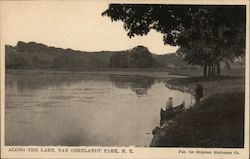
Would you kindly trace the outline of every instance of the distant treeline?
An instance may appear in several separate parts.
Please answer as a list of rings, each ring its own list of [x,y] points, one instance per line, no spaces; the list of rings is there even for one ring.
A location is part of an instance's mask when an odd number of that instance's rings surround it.
[[[147,47],[142,46],[138,46],[132,49],[127,50],[123,51],[112,51],[90,52],[86,52],[77,50],[57,48],[55,47],[50,47],[46,45],[33,42],[26,43],[19,41],[15,47],[8,45],[5,46],[5,62],[6,68],[80,68],[84,69],[113,68],[154,68],[161,67],[159,68],[176,67],[187,67],[187,63],[183,62],[181,57],[178,57],[175,53],[162,55],[151,54]]]

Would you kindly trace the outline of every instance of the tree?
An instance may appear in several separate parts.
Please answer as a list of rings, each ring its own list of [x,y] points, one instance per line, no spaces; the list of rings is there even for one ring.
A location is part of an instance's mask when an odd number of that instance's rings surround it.
[[[155,64],[155,62],[153,58],[151,53],[149,52],[148,48],[147,48],[143,46],[138,46],[134,48],[128,52],[129,59],[129,63],[130,67],[135,68],[150,68],[154,66]]]
[[[154,66],[155,66],[155,61],[152,56],[152,55],[146,47],[142,46],[138,46],[130,50],[119,53],[115,53],[111,56],[109,65],[110,67],[119,68],[150,68]]]
[[[240,56],[244,56],[245,52],[246,20],[246,6],[232,6],[192,5],[173,5],[151,4],[111,4],[107,10],[102,13],[102,15],[110,17],[112,21],[122,20],[124,24],[124,28],[127,32],[127,34],[130,38],[136,35],[140,36],[147,35],[150,30],[153,29],[163,34],[163,38],[164,44],[167,44],[180,47],[179,53],[184,56],[184,60],[188,61],[188,63],[202,66],[204,69],[204,76],[216,75],[215,74],[217,68],[217,75],[220,75],[220,63],[225,61],[232,60],[236,57]]]
[[[124,53],[114,53],[111,57],[110,59],[109,66],[113,68],[128,68],[129,66],[128,55]]]

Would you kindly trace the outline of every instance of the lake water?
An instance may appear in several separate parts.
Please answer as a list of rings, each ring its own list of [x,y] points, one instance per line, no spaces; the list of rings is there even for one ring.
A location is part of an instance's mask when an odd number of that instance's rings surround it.
[[[159,125],[160,115],[159,117],[160,108],[164,106],[168,97],[172,96],[174,101],[173,104],[178,106],[184,99],[186,104],[190,103],[190,94],[174,90],[168,89],[162,79],[148,76],[139,75],[124,75],[112,73],[92,72],[72,72],[50,71],[22,70],[10,70],[6,72],[5,97],[5,145],[35,145],[40,146],[45,145],[80,146],[128,146],[132,145],[141,147],[148,146],[153,136],[151,133],[154,128]]]

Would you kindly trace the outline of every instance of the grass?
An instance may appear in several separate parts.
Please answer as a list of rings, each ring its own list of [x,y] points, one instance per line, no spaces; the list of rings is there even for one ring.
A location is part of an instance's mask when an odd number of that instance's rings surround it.
[[[178,116],[174,119],[175,122],[169,127],[161,129],[161,131],[164,131],[166,135],[158,142],[158,146],[161,147],[207,147],[226,148],[231,147],[238,148],[243,147],[244,143],[244,93],[240,92],[235,92],[233,93],[215,94],[201,104],[198,109],[192,110],[187,111],[182,114]]]
[[[245,86],[245,82],[244,73],[244,69],[241,70],[225,73],[225,75],[217,78],[204,78],[200,76],[185,78],[177,78],[166,81],[166,85],[171,88],[191,92],[195,87],[195,80],[199,79],[203,85],[205,90],[205,97],[197,109],[190,109],[176,116],[171,122],[167,123],[167,126],[159,129],[153,138],[150,146],[163,147],[192,147],[215,148],[242,148],[244,145],[244,130]],[[186,75],[193,74],[187,71]]]
[[[206,97],[208,97],[212,95],[217,93],[234,92],[243,92],[245,89],[245,80],[244,76],[219,76],[221,77],[213,78],[194,77],[186,78],[174,78],[167,81],[166,80],[166,85],[174,89],[177,89],[190,92],[194,90],[195,86],[195,82],[197,79],[201,82],[204,87],[204,93]]]
[[[171,74],[176,75],[182,75],[192,77],[203,76],[203,69],[200,67],[186,67],[188,68],[183,67],[181,68],[168,68],[164,70],[167,71]],[[229,69],[225,68],[221,68],[221,74],[227,76],[244,76],[245,68],[243,67],[233,67]]]

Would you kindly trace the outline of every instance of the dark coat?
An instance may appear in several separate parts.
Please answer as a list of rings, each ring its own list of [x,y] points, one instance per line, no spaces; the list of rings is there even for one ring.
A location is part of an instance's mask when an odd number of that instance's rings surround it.
[[[201,98],[203,97],[203,88],[202,84],[198,83],[195,90],[195,95],[196,97]]]

